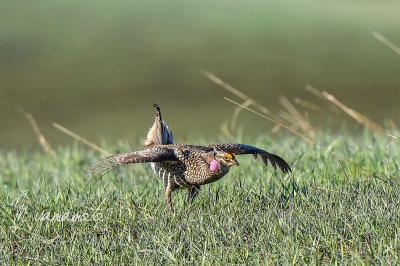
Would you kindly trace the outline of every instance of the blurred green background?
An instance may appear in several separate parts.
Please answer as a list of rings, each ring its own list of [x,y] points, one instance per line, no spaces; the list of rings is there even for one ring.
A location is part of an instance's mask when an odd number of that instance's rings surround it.
[[[19,105],[33,114],[42,130],[53,145],[71,142],[70,138],[51,127],[51,122],[57,122],[91,140],[103,137],[109,140],[124,139],[136,141],[144,135],[153,118],[153,101],[160,104],[178,139],[200,136],[218,136],[223,122],[229,119],[235,107],[221,98],[230,94],[200,75],[199,68],[208,69],[276,112],[282,108],[277,100],[282,94],[291,99],[298,97],[317,102],[316,98],[304,90],[306,83],[331,92],[345,103],[379,122],[389,119],[399,122],[400,70],[400,57],[371,36],[371,31],[378,31],[395,43],[400,44],[400,1],[310,1],[306,0],[288,1],[108,1],[74,1],[70,0],[8,1],[2,0],[0,7],[0,148],[37,146],[32,130],[23,116],[15,110]],[[266,121],[246,112],[240,114],[239,124],[249,136],[266,132],[271,125]],[[319,121],[327,119],[328,113],[310,113],[310,117],[317,117]]]

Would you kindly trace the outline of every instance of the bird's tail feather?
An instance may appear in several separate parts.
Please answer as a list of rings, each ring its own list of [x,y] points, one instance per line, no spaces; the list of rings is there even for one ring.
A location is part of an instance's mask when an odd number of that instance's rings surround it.
[[[166,123],[162,118],[160,107],[156,104],[153,105],[156,109],[156,111],[155,120],[151,128],[149,129],[146,140],[145,140],[144,144],[146,147],[154,145],[173,144],[173,136],[172,132],[169,127]]]

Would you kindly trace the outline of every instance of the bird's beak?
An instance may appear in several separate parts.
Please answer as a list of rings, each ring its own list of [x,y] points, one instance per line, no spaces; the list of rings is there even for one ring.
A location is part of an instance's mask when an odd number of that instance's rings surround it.
[[[236,158],[231,161],[233,161],[233,165],[239,166],[239,163],[236,159]]]

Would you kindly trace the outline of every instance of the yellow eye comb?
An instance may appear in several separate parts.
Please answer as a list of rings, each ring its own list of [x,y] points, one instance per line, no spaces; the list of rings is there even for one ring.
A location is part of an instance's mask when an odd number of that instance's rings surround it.
[[[226,153],[225,156],[226,159],[230,160],[234,159],[234,155],[230,153]]]

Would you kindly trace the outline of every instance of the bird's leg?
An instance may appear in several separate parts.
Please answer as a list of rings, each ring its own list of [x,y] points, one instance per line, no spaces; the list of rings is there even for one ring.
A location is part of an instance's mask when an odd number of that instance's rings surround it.
[[[193,203],[194,199],[198,194],[200,190],[200,187],[198,186],[190,186],[192,187],[188,188],[188,193],[187,202],[189,203]]]
[[[168,185],[166,188],[165,192],[165,196],[167,201],[167,203],[171,211],[174,212],[173,206],[172,203],[172,194],[173,190],[172,190],[171,186]]]

